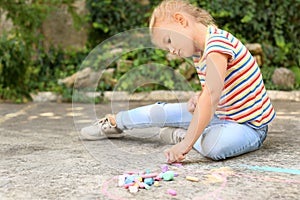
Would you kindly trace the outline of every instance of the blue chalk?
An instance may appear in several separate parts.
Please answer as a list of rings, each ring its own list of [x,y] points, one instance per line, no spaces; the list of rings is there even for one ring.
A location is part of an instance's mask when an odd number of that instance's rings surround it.
[[[145,184],[149,185],[153,185],[154,181],[154,179],[152,178],[145,178],[144,181]]]
[[[266,166],[253,166],[245,165],[241,165],[241,166],[246,168],[248,169],[260,171],[264,171],[277,172],[282,173],[297,174],[299,175],[300,174],[300,170],[295,169],[281,168],[272,167]]]
[[[138,176],[136,175],[131,175],[127,177],[126,176],[125,183],[126,184],[133,183]]]

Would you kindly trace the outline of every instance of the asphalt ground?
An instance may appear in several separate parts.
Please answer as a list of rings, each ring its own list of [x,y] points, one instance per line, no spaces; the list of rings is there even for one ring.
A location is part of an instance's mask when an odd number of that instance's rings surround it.
[[[288,101],[273,101],[277,116],[269,130],[268,136],[261,150],[223,161],[214,161],[204,158],[193,149],[181,165],[170,165],[169,168],[180,175],[171,181],[160,181],[160,187],[152,186],[150,190],[141,189],[136,193],[130,193],[127,189],[118,186],[117,176],[129,171],[143,171],[160,172],[162,166],[166,164],[162,153],[168,146],[160,141],[158,135],[159,128],[138,129],[129,131],[123,139],[105,139],[97,141],[81,141],[79,135],[79,129],[91,123],[97,117],[101,117],[108,113],[147,104],[151,102],[120,102],[92,105],[94,104],[47,103],[9,104],[1,103],[0,108],[0,199],[143,199],[213,199],[217,200],[246,199],[300,199],[300,103]],[[199,182],[192,182],[185,179],[187,175],[199,178]],[[170,188],[177,192],[177,196],[172,196],[166,192]]]

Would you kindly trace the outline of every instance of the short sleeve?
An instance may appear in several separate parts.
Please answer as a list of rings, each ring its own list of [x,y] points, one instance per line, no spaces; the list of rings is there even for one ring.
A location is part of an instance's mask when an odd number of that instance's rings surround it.
[[[234,48],[232,44],[229,40],[228,38],[223,35],[219,34],[214,34],[208,39],[207,43],[206,52],[205,51],[206,56],[211,53],[214,52],[225,54],[229,56],[229,62],[231,62],[235,57]]]

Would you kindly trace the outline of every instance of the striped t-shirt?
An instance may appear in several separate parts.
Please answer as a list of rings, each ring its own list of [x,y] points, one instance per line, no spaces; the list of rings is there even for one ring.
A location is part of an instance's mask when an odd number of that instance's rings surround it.
[[[206,63],[206,58],[209,53],[214,52],[225,54],[229,56],[223,91],[215,113],[220,119],[235,121],[239,123],[246,123],[252,127],[257,129],[266,125],[274,119],[275,115],[274,109],[266,92],[259,67],[254,58],[243,44],[239,40],[229,33],[213,26],[209,26],[206,38],[205,48],[202,56],[198,55],[193,55],[194,64],[196,69],[203,89],[205,89]]]

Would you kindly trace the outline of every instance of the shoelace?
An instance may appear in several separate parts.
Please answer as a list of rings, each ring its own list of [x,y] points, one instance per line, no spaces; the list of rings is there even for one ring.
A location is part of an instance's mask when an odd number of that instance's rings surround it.
[[[98,120],[94,123],[95,126],[102,125],[103,126],[107,124],[110,126],[108,127],[115,128],[116,126],[117,125],[112,125],[110,121],[108,116],[104,117]]]
[[[178,143],[182,141],[184,139],[186,132],[182,132],[181,130],[177,130],[177,131],[175,134],[174,132],[175,138],[176,143]]]

